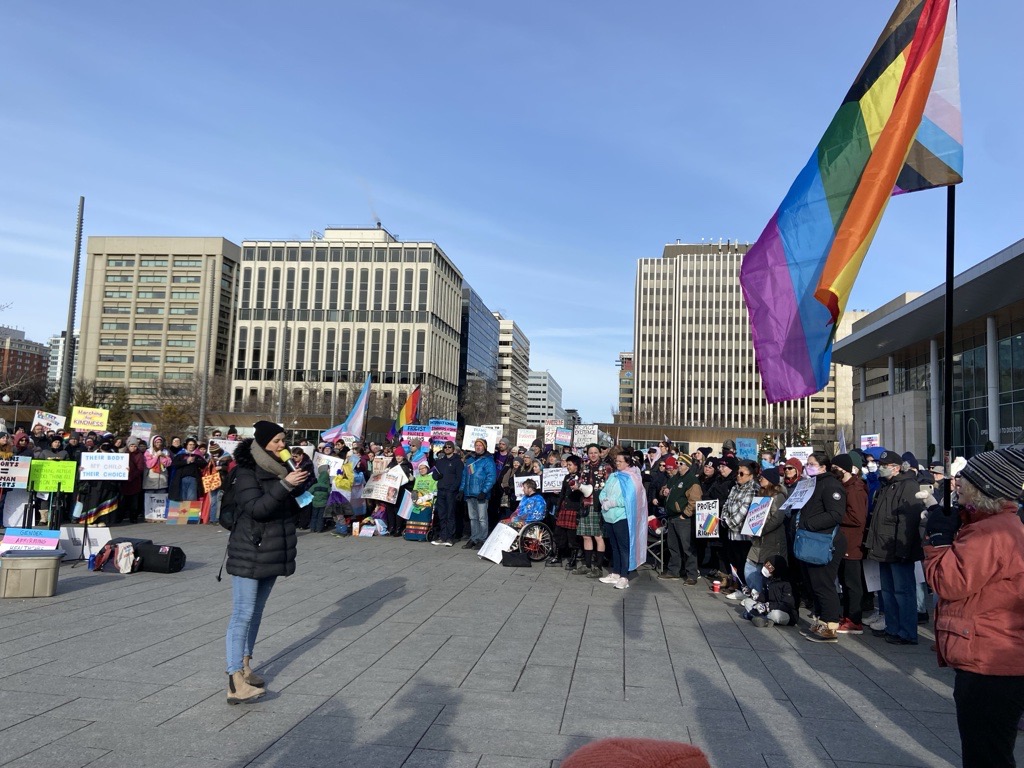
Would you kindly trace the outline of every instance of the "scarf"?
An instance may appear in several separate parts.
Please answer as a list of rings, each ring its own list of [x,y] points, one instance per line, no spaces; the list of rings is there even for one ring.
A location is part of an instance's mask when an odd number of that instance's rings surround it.
[[[723,506],[721,518],[728,528],[728,532],[730,540],[748,540],[752,537],[740,535],[750,505],[757,494],[758,484],[752,480],[742,484],[737,484],[733,486]]]
[[[251,445],[251,453],[257,465],[262,469],[282,479],[290,472],[285,465],[265,451],[254,439]]]

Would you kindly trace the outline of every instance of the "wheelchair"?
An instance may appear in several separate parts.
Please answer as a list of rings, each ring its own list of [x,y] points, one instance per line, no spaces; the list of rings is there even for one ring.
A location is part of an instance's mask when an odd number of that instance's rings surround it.
[[[556,550],[553,533],[550,527],[544,522],[528,523],[519,531],[519,535],[507,551],[523,551],[533,563],[549,559]]]

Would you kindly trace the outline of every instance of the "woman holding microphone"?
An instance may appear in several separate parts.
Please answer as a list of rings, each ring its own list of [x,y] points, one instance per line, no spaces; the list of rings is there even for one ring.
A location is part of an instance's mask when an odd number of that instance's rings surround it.
[[[234,453],[236,465],[232,490],[235,521],[229,539],[226,568],[232,579],[233,606],[226,637],[228,687],[227,704],[253,702],[265,694],[265,681],[252,671],[250,664],[265,605],[277,577],[294,574],[297,542],[295,521],[299,508],[295,499],[307,479],[307,472],[294,469],[286,463],[288,456],[285,433],[277,423],[261,420],[254,425],[255,435],[239,444]]]

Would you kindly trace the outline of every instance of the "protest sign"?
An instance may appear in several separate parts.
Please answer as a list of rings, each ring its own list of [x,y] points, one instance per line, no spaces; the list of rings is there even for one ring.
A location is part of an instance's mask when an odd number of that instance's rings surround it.
[[[2,515],[2,523],[4,527],[22,527],[33,522],[32,517],[33,513],[29,511],[30,503],[30,493],[24,489],[8,489],[3,491],[4,497]]]
[[[69,426],[73,429],[85,432],[92,431],[103,432],[106,428],[109,413],[107,409],[97,408],[87,408],[78,406],[74,406],[72,410],[71,418]]]
[[[557,427],[553,425],[544,425],[544,439],[543,441],[545,445],[554,445],[555,433]]]
[[[484,426],[475,426],[467,425],[464,430],[462,445],[462,449],[471,451],[474,450],[474,442],[479,439],[487,442],[489,436],[489,432]]]
[[[0,489],[13,489],[26,488],[28,483],[30,472],[30,465],[33,460],[29,457],[13,457],[6,460],[0,460]]]
[[[168,501],[167,506],[166,523],[170,525],[200,524],[202,506],[202,502],[198,500],[193,501]]]
[[[60,531],[38,530],[27,528],[20,528],[8,527],[0,544],[0,553],[15,550],[56,550],[60,540]]]
[[[423,425],[410,424],[402,427],[402,441],[407,443],[410,440],[415,438],[424,441],[430,441],[432,434],[431,426]]]
[[[525,495],[523,488],[523,483],[527,480],[533,480],[539,489],[541,485],[541,476],[535,475],[531,475],[529,476],[520,476],[514,477],[514,491],[517,499],[522,499]]]
[[[83,526],[66,525],[61,527],[59,534],[59,544],[68,559],[76,559],[81,556],[87,558],[99,552],[103,545],[110,541],[112,537],[110,529],[105,527],[88,527],[88,539],[83,542],[83,538],[85,530]]]
[[[166,520],[167,512],[168,497],[167,493],[152,493],[148,492],[144,494],[145,500],[145,508],[144,513],[146,521],[158,521],[162,522]]]
[[[210,439],[208,447],[215,444],[227,455],[233,455],[234,451],[239,444],[239,441],[216,439]]]
[[[559,446],[567,446],[571,445],[573,432],[572,428],[555,427],[554,430],[553,444]]]
[[[408,479],[401,467],[394,467],[380,475],[374,475],[364,486],[362,495],[364,499],[372,499],[392,504],[396,502],[400,488]]]
[[[598,442],[598,424],[578,424],[574,429],[572,446],[576,448],[583,448],[590,444]]]
[[[532,443],[536,440],[538,435],[536,429],[518,429],[516,435],[516,440],[515,447],[530,447]]]
[[[314,466],[313,474],[318,477],[321,466],[327,466],[329,469],[329,474],[332,478],[339,470],[343,470],[345,460],[336,456],[315,452],[312,457],[313,468]]]
[[[502,552],[507,551],[518,538],[519,532],[515,529],[503,523],[498,523],[494,529],[477,552],[478,556],[496,563],[500,563],[502,558]]]
[[[299,445],[289,446],[289,450],[293,453],[296,451],[300,451],[305,453],[311,460],[315,451],[315,446],[311,445],[307,445],[303,446]]]
[[[50,491],[71,492],[75,489],[75,485],[78,464],[74,461],[68,460],[37,460],[31,462],[29,480],[34,490],[42,492]]]
[[[501,424],[492,424],[490,425],[482,425],[484,429],[488,431],[487,441],[488,451],[493,452],[497,449],[497,443],[501,440],[503,432],[503,428]]]
[[[757,461],[758,455],[758,444],[756,439],[750,438],[738,438],[735,440],[736,446],[736,455],[739,460]]]
[[[815,486],[815,478],[805,478],[798,482],[790,495],[782,505],[781,509],[799,509],[806,505],[814,490]]]
[[[715,539],[719,538],[719,514],[718,510],[719,504],[719,500],[704,500],[696,502],[696,538],[701,539]]]
[[[456,421],[435,419],[429,419],[428,424],[430,431],[430,440],[432,444],[441,446],[446,441],[456,442],[458,425]]]
[[[880,434],[872,434],[868,435],[860,435],[860,446],[861,450],[865,450],[869,448],[876,448],[881,446]]]
[[[796,458],[800,460],[802,464],[806,465],[808,457],[813,453],[814,448],[810,446],[799,446],[795,447],[787,447],[785,451],[786,458]]]
[[[766,520],[771,510],[772,497],[756,497],[751,503],[748,508],[747,514],[741,531],[741,535],[760,536]]]
[[[67,417],[38,410],[36,410],[32,424],[32,429],[38,424],[43,426],[46,431],[52,430],[56,432],[63,430]]]
[[[132,422],[130,433],[130,437],[136,438],[149,444],[151,440],[153,428],[153,424],[145,422]]]
[[[407,492],[403,496],[402,501],[397,512],[398,517],[407,521],[411,518],[413,507],[412,494]]]
[[[546,419],[542,422],[545,426],[564,427],[564,419]]]
[[[543,470],[542,493],[560,492],[563,481],[569,471],[564,468],[547,468]]]
[[[372,461],[371,472],[372,476],[381,475],[386,472],[391,462],[390,458],[383,456],[376,456]]]
[[[81,470],[79,476],[79,480],[91,480],[122,481],[128,479],[129,468],[128,464],[129,458],[128,454],[94,452],[81,454],[80,459]]]

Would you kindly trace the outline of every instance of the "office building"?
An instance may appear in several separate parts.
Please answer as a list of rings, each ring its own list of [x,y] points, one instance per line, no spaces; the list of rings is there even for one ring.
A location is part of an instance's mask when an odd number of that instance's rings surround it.
[[[236,340],[230,399],[234,410],[270,412],[290,425],[307,416],[335,414],[343,419],[369,373],[372,377],[370,416],[393,417],[400,403],[417,385],[421,386],[421,417],[455,418],[458,399],[463,279],[459,271],[435,242],[401,242],[379,225],[374,229],[329,228],[309,240],[244,240],[242,246]]]
[[[634,377],[633,352],[620,352],[617,360],[618,374],[618,405],[613,417],[613,422],[631,423],[633,418]]]
[[[45,394],[45,384],[49,355],[49,351],[45,345],[26,339],[25,331],[0,325],[0,387],[4,394],[40,402]]]
[[[513,434],[514,430],[527,427],[528,421],[527,407],[528,399],[529,361],[529,340],[515,322],[495,311],[494,316],[499,322],[499,386],[500,420],[506,435]]]
[[[527,422],[532,425],[541,425],[548,419],[557,419],[566,422],[567,418],[566,412],[562,405],[562,388],[548,371],[538,371],[530,370],[528,376],[527,407]]]
[[[63,371],[66,331],[62,331],[60,334],[51,336],[48,342],[49,352],[47,375],[47,391],[51,394],[59,391],[60,384]],[[80,337],[79,331],[75,331],[72,338],[71,348],[72,352],[71,380],[73,383],[77,375],[78,365],[78,348]]]
[[[133,408],[158,407],[164,397],[184,397],[198,388],[204,371],[209,370],[212,390],[219,382],[220,402],[211,402],[211,407],[223,406],[224,384],[229,374],[233,335],[233,307],[240,250],[237,245],[221,237],[89,237],[87,247],[88,258],[83,299],[78,364],[81,377],[95,382],[98,399],[106,403],[118,388],[126,387]]]
[[[945,440],[943,435],[944,299],[944,283],[923,294],[915,293],[901,295],[853,324],[852,333],[834,345],[833,360],[859,369],[854,377],[854,435],[878,434],[883,446],[902,452],[912,450],[921,461],[940,457]],[[1019,241],[959,274],[954,280],[953,379],[953,430],[951,443],[954,456],[971,456],[984,450],[989,441],[995,448],[1024,443],[1024,281],[1024,240]],[[935,263],[941,263],[942,254],[934,254]]]
[[[578,409],[567,409],[565,411],[565,427],[572,428],[579,424],[583,423],[582,418],[579,413]]]
[[[458,398],[458,409],[459,419],[462,423],[475,424],[492,423],[499,409],[498,355],[499,347],[499,321],[472,287],[464,282],[462,292]]]

